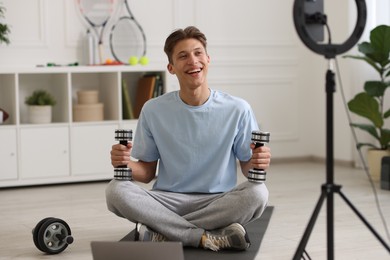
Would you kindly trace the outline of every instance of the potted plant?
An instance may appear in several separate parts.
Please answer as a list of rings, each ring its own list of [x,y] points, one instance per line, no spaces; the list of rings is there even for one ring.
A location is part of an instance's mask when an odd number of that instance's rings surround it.
[[[36,90],[30,96],[26,97],[25,102],[28,106],[28,114],[29,122],[34,124],[41,123],[50,123],[52,116],[52,106],[56,105],[56,101],[46,90]]]
[[[0,44],[3,43],[9,44],[8,34],[10,33],[10,29],[9,29],[8,25],[1,22],[0,23]],[[4,18],[5,9],[0,3],[0,19],[3,18]]]
[[[357,143],[358,150],[365,145],[369,147],[367,159],[370,172],[373,180],[379,180],[380,176],[381,160],[383,156],[390,156],[390,129],[386,127],[385,121],[390,117],[390,108],[386,106],[385,101],[389,102],[389,100],[385,100],[385,94],[390,85],[390,26],[384,25],[380,25],[370,31],[370,42],[365,42],[358,44],[358,50],[363,56],[346,55],[345,57],[364,61],[372,67],[378,72],[378,79],[370,80],[365,82],[363,91],[355,95],[353,99],[348,102],[348,107],[350,111],[362,117],[368,119],[368,123],[352,123],[352,127],[360,129],[370,134],[377,141],[374,143]]]

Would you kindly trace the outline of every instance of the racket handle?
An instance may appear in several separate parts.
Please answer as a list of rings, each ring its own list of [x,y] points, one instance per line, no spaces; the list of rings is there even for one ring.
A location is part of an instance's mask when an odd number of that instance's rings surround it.
[[[94,38],[94,37],[90,31],[91,30],[87,30],[86,39],[86,63],[89,65],[93,65],[96,63],[95,58],[95,52],[96,42]]]
[[[99,60],[99,64],[104,64],[104,48],[102,43],[100,43],[98,44]]]

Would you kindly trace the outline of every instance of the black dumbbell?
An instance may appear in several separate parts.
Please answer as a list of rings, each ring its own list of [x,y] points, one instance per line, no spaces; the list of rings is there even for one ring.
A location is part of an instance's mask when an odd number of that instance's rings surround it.
[[[114,168],[114,177],[116,180],[131,181],[132,179],[132,169],[127,167],[127,165],[121,165]],[[128,142],[133,140],[132,139],[132,130],[122,129],[119,129],[115,130],[115,140],[119,141],[120,144],[123,145],[127,146]]]
[[[264,144],[269,142],[270,137],[270,133],[268,132],[257,131],[253,131],[251,141],[255,144],[255,148],[257,148],[261,146],[264,146]],[[261,169],[254,168],[249,170],[248,175],[248,181],[258,183],[263,183],[266,179],[266,172],[262,169]]]
[[[56,254],[60,253],[66,249],[69,244],[73,243],[74,239],[71,235],[71,230],[68,224],[64,220],[52,217],[48,217],[41,220],[32,231],[34,244],[39,250],[48,254]]]

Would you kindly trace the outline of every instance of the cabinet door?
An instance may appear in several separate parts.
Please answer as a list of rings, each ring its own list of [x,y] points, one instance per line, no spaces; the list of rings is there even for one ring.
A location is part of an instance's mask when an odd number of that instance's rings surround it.
[[[20,135],[21,139],[20,145],[21,149],[21,175],[23,179],[34,178],[48,177],[69,176],[69,136],[67,127],[48,127],[44,128],[31,128],[21,129]]]
[[[17,150],[16,143],[17,145],[16,134],[16,129],[0,129],[0,180],[6,180],[17,179]]]
[[[72,129],[71,142],[72,174],[75,175],[84,175],[88,174],[93,175],[103,175],[108,178],[113,176],[113,168],[110,161],[110,153],[111,147],[115,142],[115,130],[118,125],[91,125],[89,126],[74,126]]]

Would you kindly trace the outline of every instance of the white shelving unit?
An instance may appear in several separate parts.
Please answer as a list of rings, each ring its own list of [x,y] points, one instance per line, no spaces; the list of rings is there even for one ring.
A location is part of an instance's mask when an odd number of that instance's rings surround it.
[[[111,179],[113,175],[113,168],[110,163],[109,152],[114,142],[114,131],[119,128],[136,129],[137,119],[124,120],[122,116],[122,81],[125,80],[133,105],[138,79],[146,73],[158,73],[163,80],[164,92],[166,92],[166,75],[165,68],[148,66],[83,66],[81,67],[56,67],[4,70],[0,70],[0,107],[9,113],[9,118],[0,125],[0,187],[6,187],[102,180]],[[76,101],[76,95],[78,90],[99,90],[99,102],[104,103],[104,120],[91,122],[73,122],[72,108]],[[27,107],[24,102],[25,98],[37,89],[44,89],[54,96],[58,103],[53,107],[52,124],[28,124]]]

